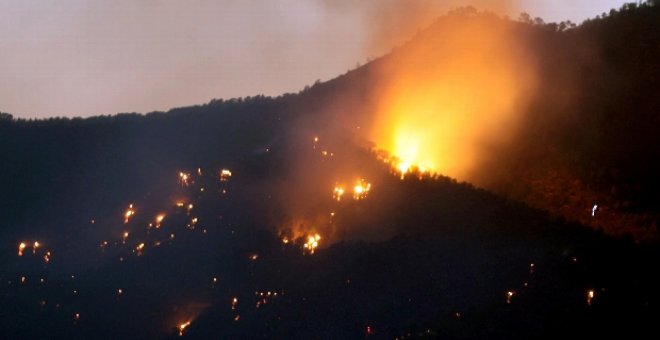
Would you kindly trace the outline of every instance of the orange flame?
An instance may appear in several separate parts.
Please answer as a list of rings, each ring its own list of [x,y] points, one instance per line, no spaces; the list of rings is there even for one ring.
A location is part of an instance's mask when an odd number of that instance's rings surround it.
[[[382,89],[377,100],[375,125],[371,126],[368,138],[376,143],[376,148],[386,151],[397,160],[391,165],[403,176],[414,167],[421,172],[437,172],[464,180],[474,181],[475,171],[492,155],[492,151],[505,146],[513,137],[524,104],[534,84],[534,70],[521,41],[514,36],[512,25],[492,19],[450,17],[445,19],[432,29],[379,64]]]

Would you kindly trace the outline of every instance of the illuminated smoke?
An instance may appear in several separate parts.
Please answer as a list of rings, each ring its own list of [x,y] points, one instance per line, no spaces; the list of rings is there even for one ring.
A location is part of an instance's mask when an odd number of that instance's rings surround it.
[[[403,48],[377,65],[377,93],[375,112],[367,138],[375,143],[376,148],[387,151],[398,160],[396,166],[403,174],[412,167],[439,173],[460,179],[479,183],[479,170],[495,152],[502,150],[515,137],[525,105],[533,92],[535,81],[533,62],[515,31],[515,25],[492,17],[483,18],[472,15],[452,15],[442,19]]]

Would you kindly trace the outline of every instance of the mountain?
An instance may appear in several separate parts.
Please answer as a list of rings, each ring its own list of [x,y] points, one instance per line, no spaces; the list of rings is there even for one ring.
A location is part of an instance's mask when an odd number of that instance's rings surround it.
[[[659,7],[648,3],[627,6],[576,27],[525,20],[514,22],[468,8],[453,11],[389,54],[327,82],[319,82],[297,94],[224,100],[143,115],[131,113],[102,117],[27,121],[0,114],[0,233],[3,241],[0,250],[0,327],[7,338],[313,338],[545,338],[620,334],[633,337],[657,333],[653,324],[659,314],[654,267],[660,257],[657,247],[658,99]],[[480,40],[452,41],[446,37],[456,20],[471,24],[505,28],[529,47],[538,80],[512,139],[495,147],[473,184],[415,169],[402,175],[363,132],[378,113],[377,104],[387,90],[381,81],[412,53],[424,71],[452,47],[470,46]]]

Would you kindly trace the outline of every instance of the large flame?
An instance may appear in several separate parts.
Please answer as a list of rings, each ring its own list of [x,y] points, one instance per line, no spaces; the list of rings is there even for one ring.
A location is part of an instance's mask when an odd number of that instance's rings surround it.
[[[378,95],[375,122],[370,130],[369,137],[379,149],[386,150],[397,159],[395,166],[402,174],[414,167],[422,171],[433,171],[464,180],[478,181],[474,173],[486,158],[492,156],[494,151],[503,146],[514,136],[523,105],[534,85],[534,74],[532,64],[524,49],[521,41],[514,36],[515,25],[493,18],[450,16],[420,36],[380,65],[379,70],[382,88]]]

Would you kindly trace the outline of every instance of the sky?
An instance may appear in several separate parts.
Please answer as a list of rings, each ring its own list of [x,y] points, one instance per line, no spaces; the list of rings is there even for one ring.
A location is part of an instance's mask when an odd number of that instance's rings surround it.
[[[122,112],[148,112],[205,103],[212,99],[240,97],[263,94],[273,96],[298,91],[318,80],[329,80],[373,58],[386,53],[432,19],[443,14],[451,7],[473,5],[480,9],[490,9],[516,18],[523,11],[549,22],[568,20],[578,23],[624,4],[624,0],[530,0],[524,1],[462,0],[275,0],[271,1],[207,0],[170,1],[160,0],[34,0],[0,0],[0,48],[3,52],[0,67],[0,110],[21,118],[69,117],[114,114]]]

